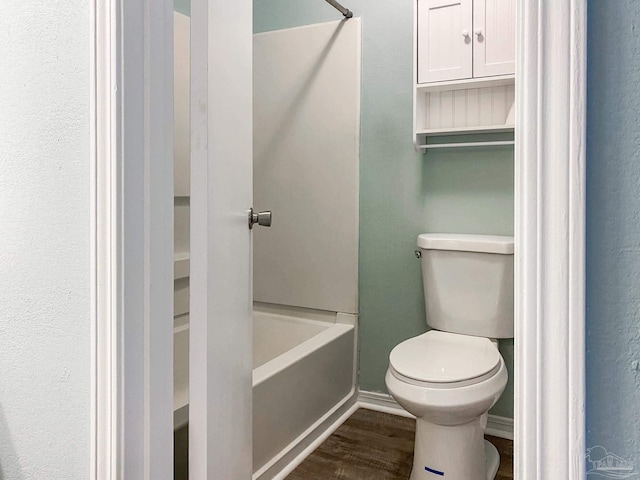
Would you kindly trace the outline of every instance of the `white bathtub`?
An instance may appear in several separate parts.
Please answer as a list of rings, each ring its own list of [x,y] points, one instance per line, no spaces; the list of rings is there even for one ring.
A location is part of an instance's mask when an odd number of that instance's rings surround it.
[[[312,313],[268,307],[254,310],[253,429],[253,480],[267,480],[281,476],[281,472],[330,427],[355,401],[355,316],[324,313]],[[188,419],[188,326],[184,325],[176,329],[174,346],[175,428],[186,426]]]
[[[254,311],[253,426],[253,455],[254,479],[264,480],[272,478],[322,432],[324,423],[350,400],[355,398],[354,375],[355,330],[353,324],[331,323],[295,316]]]

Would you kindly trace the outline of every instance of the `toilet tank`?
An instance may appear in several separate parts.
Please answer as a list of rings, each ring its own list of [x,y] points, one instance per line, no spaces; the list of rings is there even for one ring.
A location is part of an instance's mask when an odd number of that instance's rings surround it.
[[[514,246],[513,237],[505,236],[449,234],[423,234],[418,237],[418,246],[421,252],[421,260],[427,324],[440,331],[493,338],[512,338],[514,330],[514,267],[513,258]]]

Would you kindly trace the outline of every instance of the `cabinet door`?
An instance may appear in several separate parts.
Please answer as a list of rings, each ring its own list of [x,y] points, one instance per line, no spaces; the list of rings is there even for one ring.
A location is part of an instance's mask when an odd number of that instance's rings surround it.
[[[418,83],[424,83],[471,78],[473,60],[472,29],[473,25],[472,16],[473,7],[472,0],[418,0],[417,41]]]
[[[516,0],[474,0],[474,60],[473,71],[474,77],[480,77],[511,74],[515,74],[515,25],[516,19],[515,14]]]

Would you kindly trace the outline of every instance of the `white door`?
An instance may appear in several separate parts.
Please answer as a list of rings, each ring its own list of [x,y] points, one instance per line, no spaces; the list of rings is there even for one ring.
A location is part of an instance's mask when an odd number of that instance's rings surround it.
[[[516,12],[516,0],[474,0],[474,77],[478,77],[515,74],[515,56],[516,38],[515,34]]]
[[[418,0],[418,14],[417,27],[418,83],[423,83],[472,78],[473,50],[472,34],[473,22],[472,17],[473,9],[472,0]]]
[[[248,213],[252,199],[252,1],[191,0],[191,255],[189,460],[190,478],[199,480],[212,479],[249,480],[252,474],[252,367],[251,234],[248,225]]]

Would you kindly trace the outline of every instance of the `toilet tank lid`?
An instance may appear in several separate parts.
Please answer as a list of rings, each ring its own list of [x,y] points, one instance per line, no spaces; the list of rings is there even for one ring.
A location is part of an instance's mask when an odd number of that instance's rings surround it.
[[[473,252],[503,254],[507,255],[514,253],[514,238],[510,236],[482,235],[473,234],[454,234],[430,233],[418,235],[417,245],[420,249],[431,250],[466,251]]]

